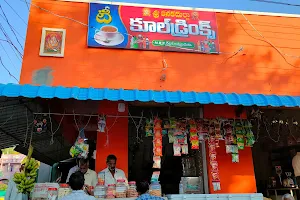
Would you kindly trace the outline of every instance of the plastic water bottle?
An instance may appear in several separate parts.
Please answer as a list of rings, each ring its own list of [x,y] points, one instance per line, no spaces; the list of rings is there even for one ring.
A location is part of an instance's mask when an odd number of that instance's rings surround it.
[[[179,194],[184,194],[183,184],[182,181],[180,181],[179,186]]]

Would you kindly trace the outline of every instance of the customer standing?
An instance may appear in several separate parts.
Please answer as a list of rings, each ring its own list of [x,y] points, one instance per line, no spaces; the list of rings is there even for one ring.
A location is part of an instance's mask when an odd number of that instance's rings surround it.
[[[70,176],[69,183],[69,184],[72,190],[72,193],[62,198],[61,200],[96,200],[95,197],[87,195],[83,190],[83,188],[85,183],[84,174],[79,171],[74,173]]]

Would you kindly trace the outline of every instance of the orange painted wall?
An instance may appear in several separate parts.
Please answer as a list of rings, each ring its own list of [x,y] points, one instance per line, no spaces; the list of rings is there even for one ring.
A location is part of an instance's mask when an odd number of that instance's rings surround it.
[[[209,180],[209,187],[210,193],[256,193],[256,184],[254,170],[251,148],[246,148],[243,150],[239,151],[239,163],[232,163],[231,155],[226,153],[225,143],[222,141],[219,148],[217,148],[217,160],[219,165],[219,169],[221,184],[221,191],[214,192],[213,187],[211,182],[212,178],[209,163],[209,157],[207,153],[208,170]],[[226,105],[204,105],[204,118],[214,118],[218,117],[231,118],[235,118],[235,107]],[[245,114],[240,117],[245,118]]]
[[[221,55],[207,55],[191,53],[182,53],[143,51],[91,48],[87,48],[87,27],[72,21],[52,15],[35,7],[31,7],[20,84],[40,84],[33,80],[39,70],[48,67],[53,78],[45,84],[56,86],[58,85],[71,86],[105,88],[144,89],[165,90],[174,91],[178,90],[187,91],[195,91],[251,93],[300,95],[300,58],[286,56],[287,61],[296,67],[290,66],[280,55],[276,50],[267,43],[250,37],[261,38],[240,14],[217,13],[218,31],[221,51]],[[294,18],[251,15],[246,15],[256,28],[285,54],[300,55],[300,18]],[[67,29],[65,56],[64,58],[39,57],[39,50],[42,27],[57,28],[63,28]],[[33,0],[34,3],[55,13],[75,19],[84,23],[88,23],[88,3],[75,3],[50,0]],[[160,82],[163,65],[163,57],[168,65],[166,72],[166,81]],[[242,46],[244,50],[235,56],[232,55]]]
[[[97,149],[96,162],[96,171],[98,172],[106,168],[106,157],[110,154],[116,155],[117,159],[117,168],[122,169],[128,176],[128,118],[124,117],[114,118],[116,117],[107,117],[106,122],[106,126],[108,129],[108,140],[105,133],[98,133],[96,151]],[[125,112],[121,113],[118,113],[118,102],[102,101],[101,100],[99,108],[99,114],[102,114],[116,116],[128,116],[128,107],[126,103],[126,107]]]

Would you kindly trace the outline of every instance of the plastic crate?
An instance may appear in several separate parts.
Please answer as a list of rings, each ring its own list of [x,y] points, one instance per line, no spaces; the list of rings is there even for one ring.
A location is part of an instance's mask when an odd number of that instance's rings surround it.
[[[190,194],[172,195],[167,195],[168,200],[263,200],[263,195],[261,194],[256,193],[254,194]]]

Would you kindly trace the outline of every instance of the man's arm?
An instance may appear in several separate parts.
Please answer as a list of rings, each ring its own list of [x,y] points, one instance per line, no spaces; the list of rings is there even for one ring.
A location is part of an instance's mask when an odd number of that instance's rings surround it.
[[[74,173],[74,168],[71,168],[69,171],[66,181],[66,183],[68,183],[71,175]]]

